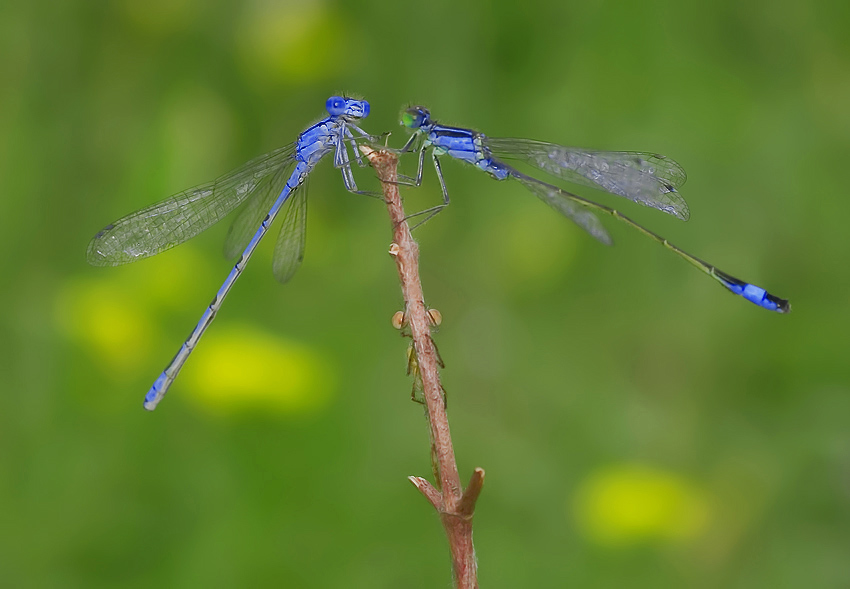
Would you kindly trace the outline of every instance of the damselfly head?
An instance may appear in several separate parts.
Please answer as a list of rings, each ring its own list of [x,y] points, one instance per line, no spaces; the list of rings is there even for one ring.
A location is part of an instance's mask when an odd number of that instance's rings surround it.
[[[417,129],[431,124],[430,113],[427,109],[421,106],[415,106],[407,109],[402,113],[401,124],[406,127],[413,129]]]
[[[365,118],[369,115],[370,110],[370,106],[367,101],[337,96],[332,96],[327,100],[326,105],[327,112],[333,116],[343,116],[360,119]]]

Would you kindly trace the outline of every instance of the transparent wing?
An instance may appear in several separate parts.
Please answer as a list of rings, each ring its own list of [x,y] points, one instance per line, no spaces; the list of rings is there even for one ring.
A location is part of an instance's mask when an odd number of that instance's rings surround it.
[[[543,201],[557,211],[569,218],[595,238],[604,244],[611,245],[612,241],[608,233],[595,214],[580,204],[584,199],[559,188],[540,181],[514,170],[510,175],[519,181],[527,188],[533,192]]]
[[[190,239],[213,225],[246,200],[268,174],[293,159],[294,144],[279,149],[254,159],[235,170],[210,183],[187,190],[122,218],[101,230],[89,243],[86,257],[89,263],[96,266],[113,266],[127,263],[158,254]]]
[[[642,152],[614,152],[585,150],[525,139],[486,137],[485,144],[497,158],[521,160],[550,174],[571,182],[603,190],[649,207],[655,208],[683,220],[689,219],[689,207],[677,189],[686,182],[686,173],[676,161],[661,155]]]
[[[283,221],[275,248],[273,259],[273,274],[280,283],[285,283],[289,281],[298,269],[303,259],[306,237],[307,186],[305,182],[302,186],[298,187],[290,197],[284,215]]]
[[[229,259],[234,258],[243,252],[256,233],[261,223],[284,188],[290,176],[291,165],[295,160],[291,161],[261,179],[257,187],[242,207],[230,227],[224,245],[224,255]]]

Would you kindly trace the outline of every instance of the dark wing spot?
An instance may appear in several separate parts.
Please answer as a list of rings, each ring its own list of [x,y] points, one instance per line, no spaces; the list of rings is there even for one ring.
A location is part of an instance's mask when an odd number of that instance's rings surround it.
[[[102,238],[104,234],[114,228],[115,226],[114,224],[110,224],[105,227],[99,232],[95,235],[94,239],[98,239]]]

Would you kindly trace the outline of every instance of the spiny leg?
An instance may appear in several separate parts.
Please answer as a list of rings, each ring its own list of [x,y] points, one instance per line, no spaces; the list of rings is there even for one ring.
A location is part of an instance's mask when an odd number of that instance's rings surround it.
[[[432,148],[431,153],[438,179],[440,183],[443,195],[443,203],[409,215],[404,219],[405,221],[419,216],[426,215],[425,219],[419,222],[411,228],[411,232],[428,221],[450,204],[450,200],[445,181],[442,172],[438,156]],[[422,173],[422,162],[424,158],[424,150],[423,148],[419,168],[417,182],[417,186],[421,183]]]

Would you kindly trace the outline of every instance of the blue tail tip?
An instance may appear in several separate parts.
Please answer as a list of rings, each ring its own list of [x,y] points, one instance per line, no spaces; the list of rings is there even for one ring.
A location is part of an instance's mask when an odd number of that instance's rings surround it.
[[[741,296],[747,300],[767,310],[783,313],[789,313],[791,308],[789,301],[775,296],[758,286],[740,281],[734,280],[726,280],[724,283],[730,291]]]
[[[148,411],[154,411],[158,403],[154,391],[150,391],[145,397],[143,404],[144,409]]]
[[[166,378],[166,374],[162,373],[157,379],[146,394],[143,405],[144,409],[150,411],[154,411],[164,395],[162,393],[162,386],[163,382]]]

